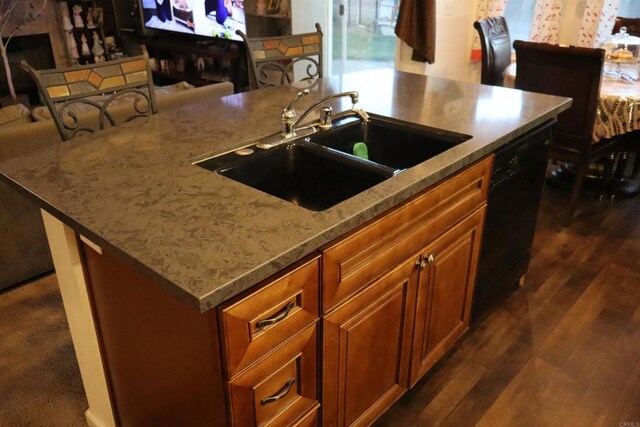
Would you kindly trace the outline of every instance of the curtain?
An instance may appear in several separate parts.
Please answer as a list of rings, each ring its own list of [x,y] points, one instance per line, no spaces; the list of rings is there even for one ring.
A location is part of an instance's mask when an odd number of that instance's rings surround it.
[[[485,19],[494,16],[504,16],[504,11],[508,0],[479,0],[477,15],[477,20]],[[474,33],[472,45],[471,60],[481,60],[481,46],[479,36],[476,31]]]
[[[554,44],[558,44],[559,28],[562,15],[562,0],[536,0],[531,31],[529,40],[539,42]]]
[[[424,62],[433,63],[435,59],[435,0],[401,0],[395,32],[397,36],[413,49],[412,60]]]
[[[620,0],[586,0],[585,9],[578,37],[578,46],[587,47],[597,47],[606,36],[611,34],[615,21],[616,16],[620,5]]]

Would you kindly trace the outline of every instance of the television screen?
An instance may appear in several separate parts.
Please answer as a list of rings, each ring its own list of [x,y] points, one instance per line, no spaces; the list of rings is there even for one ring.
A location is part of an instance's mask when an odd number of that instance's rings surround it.
[[[246,33],[244,9],[244,0],[142,0],[144,25],[146,28],[178,32],[202,36],[238,40],[242,39],[234,32],[239,29]]]

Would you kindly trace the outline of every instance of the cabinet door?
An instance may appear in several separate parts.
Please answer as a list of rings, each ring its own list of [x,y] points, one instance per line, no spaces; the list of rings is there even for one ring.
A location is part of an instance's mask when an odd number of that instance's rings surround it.
[[[417,255],[373,283],[324,319],[323,366],[323,424],[333,426],[356,425],[368,425],[392,404],[408,387],[409,361],[418,277],[418,270],[416,266]]]
[[[429,246],[422,252],[420,278],[418,293],[411,374],[412,383],[416,382],[450,347],[468,328],[472,296],[476,273],[481,233],[486,208],[482,207]]]

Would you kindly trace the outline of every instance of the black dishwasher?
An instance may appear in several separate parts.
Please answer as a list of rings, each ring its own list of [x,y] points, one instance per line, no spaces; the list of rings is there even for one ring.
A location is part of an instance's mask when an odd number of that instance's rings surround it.
[[[528,267],[546,169],[553,122],[547,122],[496,151],[487,204],[487,210],[473,305],[473,318],[477,319],[491,307],[504,298],[508,292],[516,288],[520,279],[525,275]]]

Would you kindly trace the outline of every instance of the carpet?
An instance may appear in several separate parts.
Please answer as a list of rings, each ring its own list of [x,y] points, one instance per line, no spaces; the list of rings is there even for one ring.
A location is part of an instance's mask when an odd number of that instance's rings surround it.
[[[55,274],[51,274],[30,282],[0,292],[0,426],[86,426],[84,412],[88,408]]]

